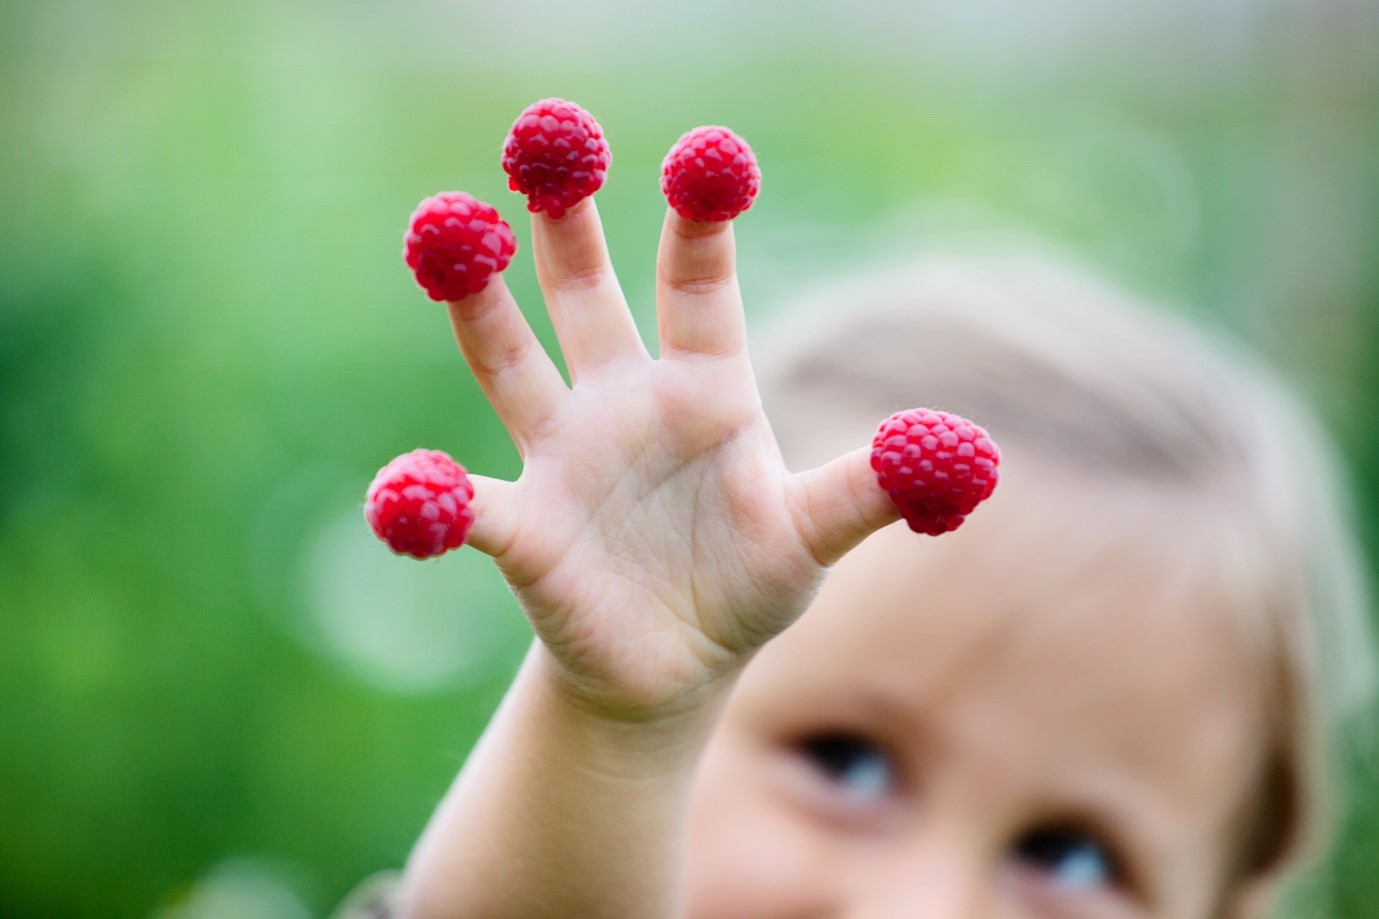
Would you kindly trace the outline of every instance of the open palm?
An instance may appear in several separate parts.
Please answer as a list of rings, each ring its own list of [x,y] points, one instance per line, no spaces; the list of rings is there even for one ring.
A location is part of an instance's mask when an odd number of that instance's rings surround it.
[[[572,378],[567,385],[533,334],[500,277],[479,294],[448,304],[453,329],[465,359],[523,455],[523,473],[515,483],[475,476],[477,520],[469,540],[497,560],[538,634],[581,699],[605,711],[635,717],[668,710],[734,669],[804,611],[828,564],[896,515],[869,468],[865,446],[815,470],[795,475],[786,470],[764,414],[746,350],[745,325],[735,273],[731,223],[695,224],[668,213],[658,257],[659,358],[650,357],[638,334],[608,259],[596,211],[589,199],[559,220],[534,214],[533,243],[541,289]]]

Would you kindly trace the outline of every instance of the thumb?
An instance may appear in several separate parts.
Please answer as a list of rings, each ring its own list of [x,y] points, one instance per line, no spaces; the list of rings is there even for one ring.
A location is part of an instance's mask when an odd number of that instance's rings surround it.
[[[899,519],[900,513],[878,484],[876,474],[870,464],[871,446],[863,446],[814,469],[795,475],[788,486],[797,515],[796,525],[806,547],[820,564],[829,567],[874,531]]]

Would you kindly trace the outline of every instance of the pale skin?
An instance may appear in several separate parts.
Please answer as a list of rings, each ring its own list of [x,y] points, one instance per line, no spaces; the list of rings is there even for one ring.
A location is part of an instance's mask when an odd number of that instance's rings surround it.
[[[727,692],[752,653],[802,614],[829,566],[868,534],[897,516],[874,482],[865,446],[819,469],[795,475],[785,468],[762,409],[748,357],[730,223],[695,224],[668,213],[658,255],[659,357],[647,354],[615,278],[592,200],[556,220],[534,215],[532,244],[541,290],[572,379],[567,386],[498,277],[482,293],[448,304],[452,327],[464,358],[523,457],[523,474],[514,484],[477,476],[472,545],[495,558],[539,637],[504,703],[412,856],[405,879],[405,912],[417,916],[624,916],[650,919],[679,915],[686,802],[692,774]]]
[[[745,671],[704,755],[690,802],[688,919],[797,919],[801,917],[943,917],[950,919],[1120,919],[1238,917],[1262,914],[1267,881],[1231,877],[1238,814],[1248,807],[1259,760],[1260,714],[1241,641],[1203,596],[1181,604],[1154,582],[1162,570],[1118,545],[1059,568],[1066,544],[1072,527],[1017,531],[1021,524],[1106,510],[1063,494],[1058,501],[1026,509],[993,500],[957,532],[930,543],[896,526],[878,533],[841,561],[802,620],[765,648]]]
[[[730,224],[695,224],[668,213],[658,254],[658,357],[651,357],[640,339],[610,264],[592,200],[557,220],[534,214],[532,243],[539,281],[572,381],[567,385],[498,277],[481,293],[447,306],[459,349],[523,457],[523,475],[513,483],[477,476],[472,546],[494,557],[538,635],[508,695],[412,854],[403,880],[402,913],[414,917],[658,917],[786,919],[911,916],[1208,917],[1221,887],[1226,827],[1244,794],[1251,738],[1216,729],[1250,721],[1228,678],[1205,727],[1181,715],[1167,695],[1140,718],[1110,718],[1129,732],[1187,722],[1172,742],[1202,759],[1169,757],[1162,776],[1125,750],[1128,744],[1085,727],[1060,692],[1031,693],[1033,651],[977,661],[963,634],[942,629],[942,602],[917,611],[905,591],[877,592],[877,566],[897,565],[891,538],[923,539],[894,527],[846,560],[805,621],[753,658],[809,608],[830,566],[897,515],[869,469],[867,444],[815,470],[787,471],[764,416],[748,356]],[[1133,886],[1118,873],[1091,897],[1069,900],[1026,868],[1080,842],[1038,837],[1042,831],[1085,834],[1091,850],[1115,848],[1116,873],[1135,851]],[[915,673],[954,673],[953,660],[981,674],[938,696]],[[970,728],[1014,717],[1023,730],[1001,742]],[[1118,815],[1114,844],[1087,830],[1107,813]],[[1142,832],[1114,796],[1128,787],[1145,820]],[[1055,739],[1029,729],[1029,718],[1053,719]],[[939,757],[917,738],[955,737]],[[920,801],[915,775],[945,794]],[[1095,873],[1095,859],[1078,854],[1079,878]],[[872,801],[846,790],[862,776]],[[1074,794],[1083,786],[1103,789],[1093,802]]]

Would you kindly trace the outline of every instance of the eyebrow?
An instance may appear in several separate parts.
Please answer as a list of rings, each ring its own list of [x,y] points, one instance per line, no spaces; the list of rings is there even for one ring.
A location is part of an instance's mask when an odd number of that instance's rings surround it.
[[[871,686],[866,686],[857,693],[859,707],[863,709],[870,715],[888,722],[897,722],[912,723],[918,720],[919,714],[916,707],[912,702],[908,704],[901,698],[890,692]]]

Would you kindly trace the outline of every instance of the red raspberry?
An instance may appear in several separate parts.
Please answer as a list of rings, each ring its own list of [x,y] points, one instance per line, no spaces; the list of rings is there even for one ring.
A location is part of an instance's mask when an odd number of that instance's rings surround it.
[[[443,192],[423,200],[412,214],[404,247],[404,260],[429,297],[434,301],[458,300],[483,290],[491,276],[507,268],[516,249],[516,240],[509,225],[502,220],[495,208],[463,192]]]
[[[919,408],[895,413],[881,425],[873,440],[871,463],[882,489],[886,491],[913,531],[936,536],[957,528],[979,503],[991,495],[999,479],[1000,450],[984,429],[961,417],[945,412]]]
[[[661,189],[670,204],[681,217],[694,221],[718,221],[731,220],[751,206],[760,189],[761,174],[753,152],[747,142],[726,127],[702,126],[685,133],[669,151],[662,164]]]
[[[545,211],[550,217],[558,219],[570,208],[602,187],[611,161],[611,154],[601,127],[589,112],[572,102],[553,98],[538,101],[523,111],[512,126],[504,144],[502,166],[509,177],[509,188],[528,195],[528,211]]]
[[[417,449],[397,457],[379,470],[366,492],[365,517],[375,534],[396,553],[423,559],[437,556],[462,545],[475,519],[470,505],[474,492],[465,470],[443,451]]]

